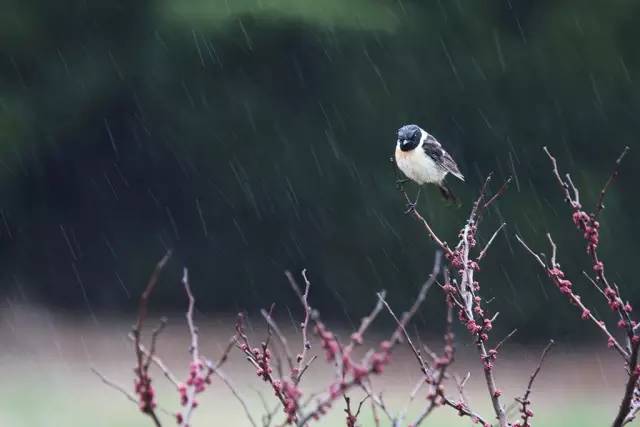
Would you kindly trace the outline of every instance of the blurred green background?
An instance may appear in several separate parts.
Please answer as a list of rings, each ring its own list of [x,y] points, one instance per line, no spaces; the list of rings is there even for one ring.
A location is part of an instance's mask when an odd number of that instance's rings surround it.
[[[450,183],[464,203],[462,209],[445,205],[433,189],[424,192],[419,206],[445,240],[454,240],[481,182],[488,172],[495,171],[494,189],[507,175],[515,175],[512,188],[486,218],[481,234],[485,240],[502,221],[509,223],[486,260],[479,278],[493,310],[500,311],[499,333],[518,327],[516,340],[585,339],[592,333],[579,326],[579,317],[552,288],[512,238],[519,231],[536,249],[547,250],[543,232],[552,231],[560,245],[560,259],[589,301],[598,300],[579,271],[591,268],[541,149],[547,144],[582,189],[584,203],[590,207],[624,145],[633,147],[614,188],[608,195],[601,243],[611,276],[633,302],[640,297],[630,268],[638,259],[636,141],[640,100],[640,4],[636,1],[550,1],[268,0],[42,1],[4,0],[0,21],[0,291],[10,301],[42,304],[88,317],[104,311],[130,312],[152,266],[170,246],[176,253],[152,304],[160,311],[184,308],[179,269],[188,266],[201,312],[254,310],[276,301],[283,308],[296,303],[283,279],[283,270],[307,268],[314,283],[312,302],[327,317],[356,319],[372,306],[377,289],[386,288],[394,305],[407,304],[431,269],[434,247],[404,209],[388,159],[394,150],[396,128],[414,122],[432,132],[454,155],[469,181]],[[432,319],[441,319],[441,301],[435,292],[418,322],[429,332]]]

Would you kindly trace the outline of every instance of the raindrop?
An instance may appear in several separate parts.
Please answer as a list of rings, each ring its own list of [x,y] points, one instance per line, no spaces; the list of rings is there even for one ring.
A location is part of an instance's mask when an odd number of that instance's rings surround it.
[[[116,157],[117,158],[119,154],[118,149],[115,142],[114,137],[113,135],[108,121],[107,118],[104,118],[105,129],[106,129],[112,148]]]
[[[253,44],[251,39],[241,19],[238,19],[239,25],[242,32],[244,36],[247,46],[250,51],[253,51]]]
[[[202,67],[204,68],[206,67],[203,55],[199,43],[197,34],[195,30],[192,30],[192,34],[194,42]]]
[[[203,229],[203,233],[206,238],[208,235],[207,225],[204,217],[200,201],[197,197],[196,199],[196,205],[201,223]]]
[[[128,299],[131,298],[131,295],[129,291],[118,272],[115,272],[115,275],[118,282],[125,293]]]
[[[513,159],[512,153],[510,150],[509,155],[509,159],[512,172],[514,178],[516,183],[516,186],[519,193],[520,191],[520,185],[518,176]]]
[[[7,234],[9,238],[9,239],[13,240],[13,236],[6,217],[4,210],[0,209],[0,217],[1,217]]]
[[[64,239],[67,245],[72,257],[74,261],[77,261],[78,259],[75,252],[68,235],[65,228],[61,223],[59,226]]]
[[[176,238],[176,240],[180,240],[180,235],[178,229],[177,224],[171,211],[169,207],[165,205],[165,210],[169,219],[170,222]]]
[[[440,37],[440,42],[444,52],[446,56],[453,73],[461,89],[465,88],[458,74],[458,72],[448,49],[442,37]]]
[[[100,325],[90,303],[86,289],[84,284],[81,278],[75,262],[71,263],[77,282],[81,289],[83,299],[92,319],[96,325]]]

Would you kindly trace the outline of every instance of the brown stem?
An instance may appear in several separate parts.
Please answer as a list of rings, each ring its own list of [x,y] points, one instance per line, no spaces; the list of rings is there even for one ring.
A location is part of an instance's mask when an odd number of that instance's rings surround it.
[[[136,367],[135,371],[139,386],[143,386],[146,388],[150,388],[151,379],[148,374],[149,364],[153,356],[153,350],[151,347],[147,359],[141,347],[141,334],[147,315],[149,299],[158,282],[161,272],[171,256],[171,251],[168,251],[162,259],[157,264],[140,298],[137,321],[132,330],[132,334],[134,338],[134,347],[136,358]],[[143,409],[143,412],[149,416],[157,427],[162,426],[155,412],[152,398],[148,401],[145,397],[141,397],[140,405]],[[160,330],[158,328],[158,332],[154,332],[154,337],[152,341],[152,348],[155,344],[155,339]]]
[[[612,344],[618,353],[626,360],[628,360],[629,355],[625,349],[611,333],[606,326],[604,322],[595,317],[591,312],[584,304],[581,300],[580,296],[572,292],[567,296],[571,302],[581,309],[582,313],[587,313],[589,318],[597,328],[601,330]],[[546,264],[541,257],[530,248],[518,234],[516,238],[521,245],[533,256],[540,266],[544,268],[545,272],[549,275],[549,271],[551,267]],[[555,245],[551,239],[553,249],[552,266],[555,261]]]
[[[619,408],[618,413],[611,427],[620,427],[624,425],[626,419],[630,412],[632,400],[640,375],[638,371],[638,359],[640,343],[633,343],[632,347],[632,351],[628,365],[629,375],[625,388],[625,392]]]
[[[536,368],[530,377],[526,390],[522,398],[515,399],[521,404],[522,421],[524,425],[529,425],[529,419],[533,416],[529,408],[530,404],[529,397],[532,391],[533,384],[542,367],[542,365],[547,355],[554,343],[551,339],[544,349],[542,353],[538,364]]]
[[[407,325],[416,313],[425,299],[428,291],[435,282],[441,267],[441,253],[437,251],[432,273],[428,279],[422,286],[416,299],[408,311],[404,312],[399,320],[396,328],[388,340],[389,348],[386,350],[390,355],[394,348],[401,340]],[[354,378],[341,384],[340,392],[333,395],[329,395],[319,400],[313,410],[298,419],[296,423],[298,427],[305,427],[309,421],[315,417],[331,403],[343,395],[354,386],[363,384],[362,379]],[[364,377],[366,379],[375,372],[375,367],[368,367]],[[292,277],[288,276],[289,280],[294,288],[299,290]]]
[[[629,145],[625,147],[615,163],[614,169],[613,170],[605,184],[601,190],[594,214],[594,218],[597,218],[602,210],[604,209],[604,198],[609,187],[618,175],[619,173],[619,168],[622,161],[625,156],[630,149]]]
[[[183,272],[182,283],[188,299],[188,308],[185,315],[189,331],[191,342],[189,350],[191,354],[193,366],[200,366],[201,362],[199,352],[198,331],[193,318],[195,303],[195,299],[191,290],[189,279],[188,270],[184,267]],[[194,384],[188,387],[187,398],[187,402],[183,410],[180,425],[181,427],[185,427],[189,426],[191,416],[196,406],[195,403],[196,389]],[[198,367],[193,369],[199,369]]]
[[[308,302],[308,297],[311,284],[307,277],[306,269],[302,271],[302,276],[305,282],[305,289],[300,298],[304,311],[304,319],[301,325],[302,345],[302,349],[301,353],[297,355],[297,367],[294,374],[292,371],[292,378],[296,386],[300,381],[305,368],[307,352],[311,347],[308,337],[308,326],[311,313],[311,308]]]
[[[420,351],[415,346],[412,341],[410,336],[407,331],[404,323],[402,323],[385,300],[383,299],[383,295],[379,294],[378,293],[378,297],[383,304],[396,322],[412,352],[415,356],[417,360],[421,370],[424,375],[430,380],[432,379],[429,370],[429,368]]]
[[[505,410],[500,401],[500,394],[498,390],[492,368],[485,368],[484,373],[493,408],[499,423],[499,427],[508,427]],[[482,359],[485,360],[489,357],[485,346],[483,342],[479,340],[477,347]]]

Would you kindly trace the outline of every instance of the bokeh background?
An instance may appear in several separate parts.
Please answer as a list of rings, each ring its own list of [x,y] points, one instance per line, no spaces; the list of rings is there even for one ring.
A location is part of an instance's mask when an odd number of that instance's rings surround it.
[[[377,290],[386,288],[395,307],[407,305],[431,269],[434,246],[405,211],[388,158],[394,150],[396,128],[405,123],[418,123],[436,136],[456,158],[468,182],[450,182],[464,206],[447,206],[433,189],[423,191],[419,207],[445,240],[453,240],[485,175],[494,171],[494,189],[509,175],[515,176],[511,189],[487,216],[481,234],[485,241],[502,221],[507,223],[479,275],[492,308],[501,313],[495,329],[498,337],[518,327],[513,346],[538,347],[550,337],[584,351],[603,342],[555,292],[513,238],[519,232],[535,247],[546,251],[544,232],[551,231],[560,245],[560,260],[590,302],[598,299],[580,272],[590,266],[541,148],[547,144],[581,189],[583,202],[590,207],[625,144],[633,148],[614,187],[607,196],[601,247],[612,277],[632,303],[640,298],[633,281],[638,255],[636,139],[640,109],[640,3],[633,1],[571,1],[249,0],[43,1],[3,0],[0,16],[0,290],[6,370],[30,353],[40,375],[53,370],[45,349],[68,361],[65,342],[81,340],[72,327],[81,323],[92,339],[126,333],[138,296],[155,262],[171,247],[175,254],[153,298],[153,311],[172,314],[179,324],[185,301],[179,282],[182,267],[188,267],[202,317],[214,323],[241,309],[253,313],[275,301],[283,312],[296,305],[282,272],[307,268],[314,283],[312,301],[325,317],[348,328],[371,307]],[[443,310],[440,294],[432,293],[416,324],[423,336],[439,335]],[[43,350],[33,336],[55,337]],[[24,395],[18,399],[30,408],[37,400]],[[596,305],[597,312],[610,319],[606,307]],[[24,418],[25,411],[17,411],[11,425]],[[72,354],[85,362],[82,349]],[[39,421],[25,425],[61,425]],[[38,388],[27,380],[24,389]]]

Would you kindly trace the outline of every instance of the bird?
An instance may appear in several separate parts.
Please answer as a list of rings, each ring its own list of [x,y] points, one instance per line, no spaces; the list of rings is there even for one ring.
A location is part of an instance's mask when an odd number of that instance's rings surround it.
[[[420,127],[414,124],[408,124],[399,128],[397,132],[397,140],[395,152],[395,162],[400,171],[408,178],[397,181],[399,185],[410,180],[419,185],[418,194],[415,202],[410,203],[410,209],[415,207],[423,184],[435,184],[439,189],[444,199],[450,202],[457,202],[456,196],[444,183],[445,178],[449,173],[464,182],[465,178],[453,158],[442,146],[436,138]]]

